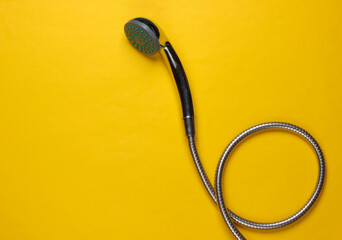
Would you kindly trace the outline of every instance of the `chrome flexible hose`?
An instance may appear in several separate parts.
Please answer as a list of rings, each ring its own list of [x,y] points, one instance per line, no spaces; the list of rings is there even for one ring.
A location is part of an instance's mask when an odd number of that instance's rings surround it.
[[[288,225],[296,221],[300,218],[311,208],[321,192],[323,186],[325,175],[325,164],[323,154],[316,140],[307,132],[301,128],[288,123],[276,122],[269,122],[254,126],[244,131],[234,138],[224,151],[219,161],[216,172],[215,185],[215,190],[210,182],[204,170],[197,152],[194,136],[188,136],[190,149],[195,165],[204,184],[213,201],[219,206],[221,213],[228,227],[237,240],[242,240],[246,239],[240,232],[234,224],[234,222],[247,227],[257,229],[277,229]],[[248,136],[252,134],[267,129],[285,130],[296,134],[302,137],[309,142],[314,149],[318,158],[319,168],[319,175],[315,189],[309,200],[307,202],[298,212],[283,220],[275,222],[265,223],[260,223],[247,220],[235,214],[228,209],[227,208],[223,197],[222,186],[222,178],[224,166],[229,155],[233,150],[236,145]]]

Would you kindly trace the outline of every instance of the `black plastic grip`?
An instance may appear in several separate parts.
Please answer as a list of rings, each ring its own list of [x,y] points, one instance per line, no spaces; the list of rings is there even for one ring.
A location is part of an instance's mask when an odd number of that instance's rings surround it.
[[[163,49],[166,55],[176,82],[181,101],[184,121],[186,133],[189,136],[194,136],[195,134],[194,117],[194,113],[192,99],[190,90],[186,75],[180,60],[172,46],[169,42],[166,42]]]

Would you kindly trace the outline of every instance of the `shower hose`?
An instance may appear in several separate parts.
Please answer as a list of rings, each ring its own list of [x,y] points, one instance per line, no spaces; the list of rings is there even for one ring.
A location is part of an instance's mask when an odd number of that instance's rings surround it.
[[[224,219],[231,232],[233,233],[236,239],[242,240],[246,239],[235,226],[233,222],[247,227],[256,229],[267,230],[280,228],[288,225],[298,220],[311,208],[321,192],[323,186],[325,175],[325,166],[323,154],[317,142],[308,132],[297,126],[288,123],[276,122],[268,122],[270,123],[265,123],[254,126],[244,131],[234,138],[226,148],[223,153],[219,161],[216,172],[215,183],[215,189],[211,184],[203,168],[196,148],[194,136],[188,135],[188,139],[191,153],[199,174],[211,198],[219,208]],[[223,197],[222,182],[223,170],[228,157],[238,143],[239,143],[244,139],[254,133],[267,129],[284,130],[298,135],[304,138],[314,149],[318,159],[319,167],[319,175],[315,189],[309,200],[307,202],[298,212],[283,220],[275,222],[265,223],[260,223],[247,220],[235,214],[227,208]]]

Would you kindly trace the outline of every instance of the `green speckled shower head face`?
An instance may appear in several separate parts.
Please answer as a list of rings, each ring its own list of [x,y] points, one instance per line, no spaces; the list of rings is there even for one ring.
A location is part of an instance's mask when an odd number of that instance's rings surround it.
[[[159,39],[160,34],[158,28],[150,21],[146,19],[142,18],[136,18],[131,20],[125,24],[124,29],[126,36],[132,45],[139,51],[147,55],[154,55],[158,52],[160,48]]]

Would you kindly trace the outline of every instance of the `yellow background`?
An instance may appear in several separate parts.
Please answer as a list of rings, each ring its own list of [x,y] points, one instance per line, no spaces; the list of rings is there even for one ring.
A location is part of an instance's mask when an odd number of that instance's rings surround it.
[[[123,26],[128,19],[141,16],[153,19],[165,30],[183,62],[191,86],[195,109],[199,152],[209,176],[213,180],[218,159],[225,146],[241,131],[258,123],[269,121],[284,121],[298,125],[309,131],[319,142],[325,155],[327,164],[327,182],[318,203],[300,222],[282,230],[268,232],[239,228],[248,239],[340,239],[342,207],[342,160],[342,127],[342,82],[342,9],[340,1],[249,1],[212,0],[204,1],[147,0],[141,1],[75,1],[1,0],[0,6],[0,240],[26,239],[116,239],[120,240],[217,239],[233,239],[218,211],[203,188],[190,156],[184,131],[176,86],[159,55],[148,59],[130,46],[123,33]],[[224,179],[225,198],[229,207],[241,216],[260,221],[278,220],[293,213],[304,204],[313,190],[317,176],[317,162],[314,152],[302,139],[287,133],[272,132],[257,135],[239,146],[228,163]]]

